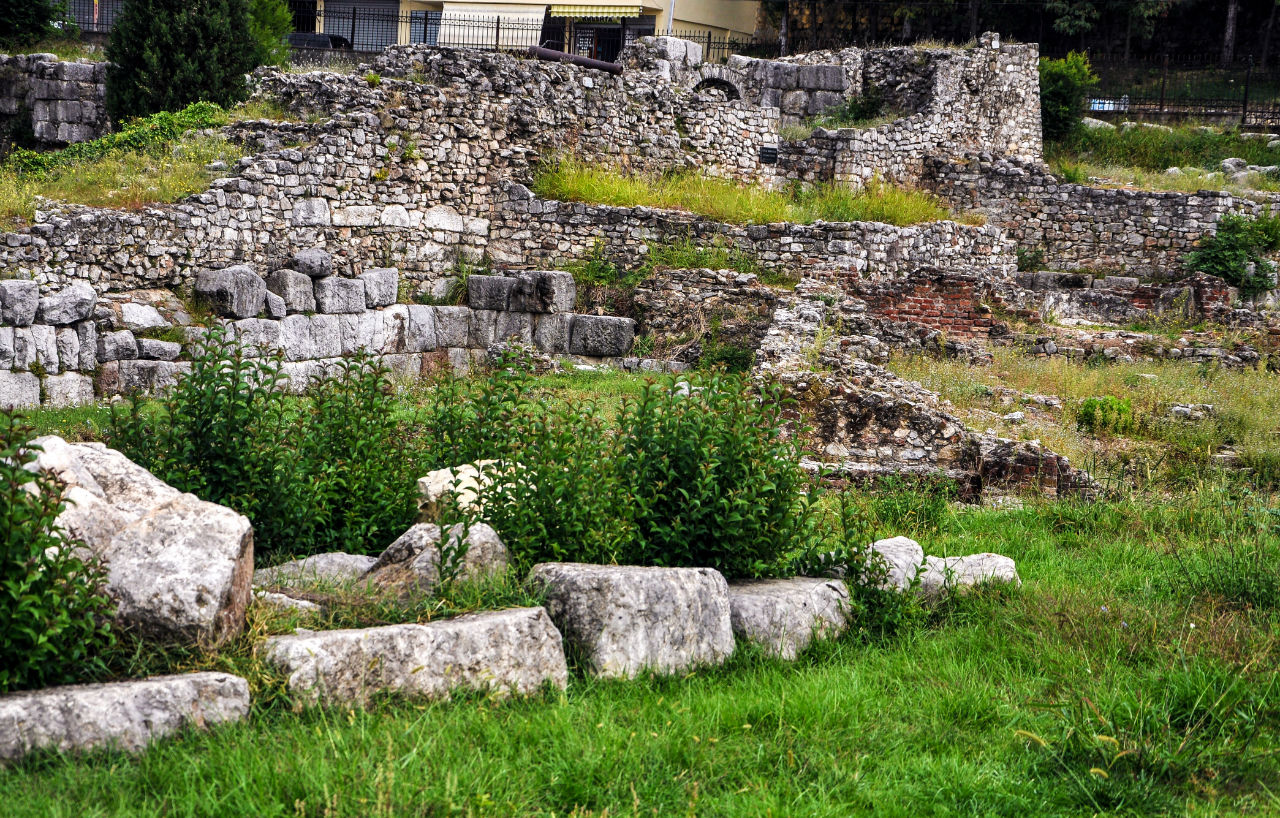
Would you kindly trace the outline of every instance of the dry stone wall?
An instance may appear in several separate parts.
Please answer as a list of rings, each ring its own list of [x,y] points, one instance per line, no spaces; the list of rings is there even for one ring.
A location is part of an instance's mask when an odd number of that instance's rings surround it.
[[[929,159],[924,183],[956,209],[981,209],[1021,247],[1044,250],[1047,264],[1064,269],[1084,269],[1168,280],[1185,270],[1181,258],[1204,236],[1214,232],[1219,219],[1228,212],[1252,213],[1280,211],[1280,197],[1270,197],[1261,202],[1218,191],[1201,191],[1193,194],[1101,188],[1061,182],[1042,165],[983,155],[964,160]]]
[[[97,138],[107,131],[109,123],[104,104],[106,62],[67,62],[58,60],[55,54],[0,55],[0,122],[9,121],[10,127],[29,128],[36,141],[43,146],[56,147]]]

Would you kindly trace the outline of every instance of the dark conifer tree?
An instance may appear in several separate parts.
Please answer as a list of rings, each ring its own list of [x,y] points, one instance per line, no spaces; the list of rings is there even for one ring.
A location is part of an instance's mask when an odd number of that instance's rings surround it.
[[[178,110],[195,101],[211,101],[228,108],[248,95],[244,75],[255,67],[256,45],[250,32],[246,0],[126,0],[113,26],[106,56],[112,64],[107,75],[106,103],[109,114],[115,122],[164,110]]]

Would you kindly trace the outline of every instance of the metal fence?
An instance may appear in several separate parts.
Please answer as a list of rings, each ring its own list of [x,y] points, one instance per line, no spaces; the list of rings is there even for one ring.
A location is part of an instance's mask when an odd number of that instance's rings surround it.
[[[1166,120],[1199,119],[1223,122],[1234,122],[1253,127],[1272,127],[1280,125],[1280,69],[1259,67],[1250,56],[1222,67],[1216,54],[1170,54],[1158,56],[1125,59],[1106,55],[1089,55],[1099,82],[1089,104],[1092,115],[1114,115],[1137,119],[1150,118]]]

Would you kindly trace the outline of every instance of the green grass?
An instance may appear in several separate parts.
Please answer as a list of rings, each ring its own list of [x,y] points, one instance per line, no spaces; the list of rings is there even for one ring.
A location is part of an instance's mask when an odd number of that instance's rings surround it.
[[[859,191],[836,185],[822,185],[809,190],[772,191],[756,186],[739,185],[733,181],[684,173],[658,177],[626,174],[615,168],[566,160],[541,168],[534,179],[533,191],[543,198],[627,207],[642,206],[690,211],[719,221],[737,224],[830,221],[879,221],[900,226],[951,218],[949,211],[932,195],[876,182]]]
[[[121,209],[137,209],[147,204],[174,201],[204,190],[215,174],[206,170],[206,165],[216,160],[233,163],[241,153],[222,139],[205,137],[183,140],[171,151],[158,152],[144,151],[115,154],[52,170],[39,179],[18,175],[8,170],[0,170],[0,229],[12,229],[34,221],[35,197],[40,196],[60,202]]]
[[[1081,128],[1071,137],[1063,142],[1046,145],[1046,158],[1051,164],[1080,163],[1101,167],[1132,168],[1138,171],[1161,172],[1170,167],[1197,167],[1207,170],[1219,170],[1221,161],[1235,156],[1244,159],[1250,164],[1266,166],[1280,164],[1280,150],[1266,148],[1267,140],[1243,139],[1234,131],[1222,132],[1193,125],[1181,125],[1168,132],[1156,128],[1136,127],[1126,131],[1106,129],[1093,130]]]
[[[85,59],[99,61],[106,60],[103,48],[90,45],[78,39],[59,38],[42,41],[30,46],[20,47],[15,50],[8,50],[7,53],[19,54],[51,53],[56,55],[59,60],[70,61]]]
[[[137,759],[105,753],[74,759],[39,757],[0,773],[0,798],[11,816],[208,815],[806,815],[1267,815],[1280,808],[1271,784],[1280,774],[1275,608],[1241,607],[1192,595],[1174,549],[1217,549],[1224,538],[1276,537],[1244,520],[1234,498],[1207,492],[1185,503],[1035,504],[1019,511],[951,510],[924,544],[934,554],[995,550],[1015,557],[1026,586],[1020,592],[980,592],[934,614],[929,627],[886,640],[857,634],[817,649],[790,666],[746,652],[722,668],[669,679],[606,683],[574,677],[567,692],[504,703],[465,697],[450,704],[384,702],[368,710],[293,711],[279,698],[262,701],[247,723],[165,741]]]

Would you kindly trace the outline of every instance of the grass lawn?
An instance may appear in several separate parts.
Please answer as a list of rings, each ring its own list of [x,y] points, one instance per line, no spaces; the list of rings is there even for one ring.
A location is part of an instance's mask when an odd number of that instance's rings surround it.
[[[819,648],[792,665],[744,654],[723,668],[670,679],[608,684],[574,677],[567,692],[508,704],[470,698],[449,704],[384,703],[370,710],[293,712],[277,699],[259,707],[247,723],[161,743],[137,759],[105,753],[79,759],[39,758],[0,773],[0,801],[11,816],[204,815],[893,815],[1270,814],[1278,810],[1280,691],[1276,689],[1277,597],[1252,597],[1258,608],[1193,594],[1182,566],[1201,564],[1187,552],[1249,542],[1251,531],[1275,554],[1275,533],[1254,528],[1221,496],[1208,492],[1187,504],[1035,505],[1019,511],[948,511],[923,543],[931,553],[995,550],[1016,558],[1025,584],[1021,592],[979,593],[933,615],[931,624],[884,639],[850,637]]]

